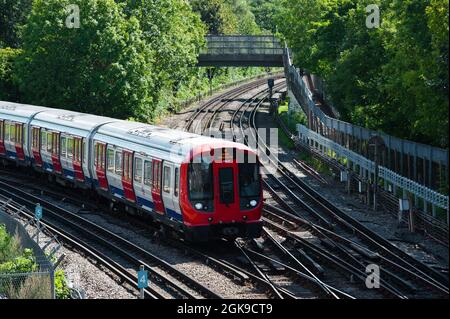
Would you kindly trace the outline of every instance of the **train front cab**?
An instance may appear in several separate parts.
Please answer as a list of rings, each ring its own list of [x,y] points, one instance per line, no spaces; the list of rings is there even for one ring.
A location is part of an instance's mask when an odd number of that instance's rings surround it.
[[[207,241],[208,239],[221,237],[232,238],[240,237],[251,238],[259,237],[262,229],[261,215],[263,198],[261,179],[259,168],[258,158],[252,151],[245,149],[221,147],[211,150],[201,151],[191,156],[190,161],[182,166],[182,184],[185,188],[182,194],[182,207],[186,238],[193,241]]]

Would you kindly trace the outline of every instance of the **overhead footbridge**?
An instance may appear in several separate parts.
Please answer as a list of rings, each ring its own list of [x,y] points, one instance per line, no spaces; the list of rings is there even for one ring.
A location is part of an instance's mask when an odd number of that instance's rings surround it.
[[[283,57],[285,49],[277,38],[271,35],[259,35],[255,36],[241,35],[226,36],[224,35],[209,35],[206,39],[207,45],[200,53],[198,63],[198,67],[283,67]]]

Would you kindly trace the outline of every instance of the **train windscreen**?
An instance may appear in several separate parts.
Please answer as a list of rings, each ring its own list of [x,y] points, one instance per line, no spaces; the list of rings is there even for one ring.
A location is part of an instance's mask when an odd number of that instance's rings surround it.
[[[261,185],[259,179],[259,169],[258,164],[252,163],[240,163],[239,166],[239,183],[240,197],[247,198],[253,197],[257,197],[260,195]]]
[[[203,163],[190,163],[188,171],[188,181],[189,197],[191,201],[211,200],[214,198],[213,183],[213,168],[211,163],[201,162]]]

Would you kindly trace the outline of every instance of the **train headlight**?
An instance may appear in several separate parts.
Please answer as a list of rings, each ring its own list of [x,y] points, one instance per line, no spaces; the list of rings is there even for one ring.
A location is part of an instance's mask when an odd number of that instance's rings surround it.
[[[197,210],[201,210],[203,208],[203,204],[201,203],[197,203],[196,202],[195,207]]]
[[[251,199],[250,204],[252,207],[256,207],[257,203],[257,201],[256,200],[252,200]]]

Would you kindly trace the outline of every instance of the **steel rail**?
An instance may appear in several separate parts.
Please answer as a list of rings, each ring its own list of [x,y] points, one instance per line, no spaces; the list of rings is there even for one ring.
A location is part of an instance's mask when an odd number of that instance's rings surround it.
[[[361,224],[343,212],[338,208],[327,200],[320,194],[293,174],[279,161],[275,162],[269,156],[269,159],[277,168],[280,173],[294,186],[314,204],[319,206],[329,217],[331,217],[341,225],[356,233],[373,246],[382,252],[388,255],[395,260],[397,264],[401,264],[405,265],[402,269],[406,271],[411,275],[444,294],[448,294],[448,279],[443,278],[441,274],[427,266],[393,245],[388,241],[371,231]],[[249,121],[252,128],[251,132],[256,139],[256,127],[255,115],[262,103],[259,103],[254,107],[252,115]],[[263,141],[258,147],[269,148]],[[287,192],[292,192],[287,186],[286,189]]]
[[[74,236],[69,232],[63,230],[58,227],[44,218],[41,222],[45,229],[52,233],[52,235],[56,235],[60,239],[69,246],[81,252],[85,255],[93,259],[98,263],[102,265],[116,275],[123,281],[135,288],[138,280],[137,276],[118,263],[98,249],[81,243],[79,239]],[[8,201],[9,198],[2,195],[0,195],[0,202],[3,202],[2,208],[6,210],[19,211],[19,214],[23,216],[29,220],[34,218],[34,215],[30,212],[23,210],[23,206],[19,206],[15,207],[14,202]],[[152,288],[150,287],[144,289],[144,296],[153,299],[164,299],[162,295]]]
[[[144,264],[151,275],[161,283],[170,288],[174,291],[189,298],[196,298],[190,292],[180,286],[178,282],[174,282],[169,278],[153,269],[155,266],[172,276],[201,295],[208,298],[221,299],[221,297],[185,274],[173,267],[163,260],[138,246],[102,227],[71,212],[33,195],[27,193],[19,188],[8,185],[0,181],[0,192],[6,196],[12,198],[32,209],[38,201],[44,208],[48,215],[67,225],[72,229],[79,230],[82,234],[91,238],[100,244],[107,247],[112,251],[118,252],[120,256],[125,258],[138,266]],[[151,264],[146,264],[145,260],[149,260]],[[143,256],[144,260],[140,259]]]

